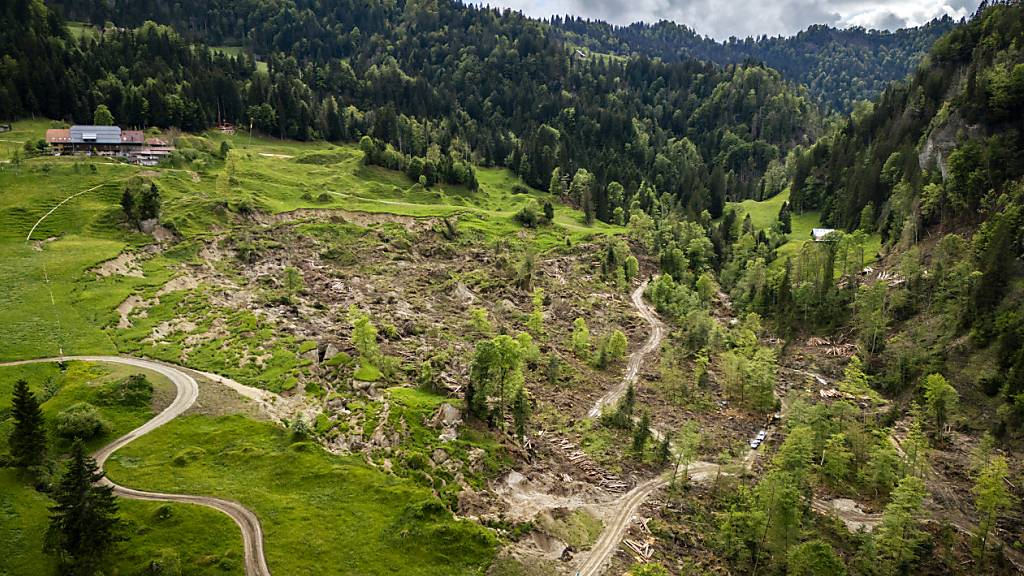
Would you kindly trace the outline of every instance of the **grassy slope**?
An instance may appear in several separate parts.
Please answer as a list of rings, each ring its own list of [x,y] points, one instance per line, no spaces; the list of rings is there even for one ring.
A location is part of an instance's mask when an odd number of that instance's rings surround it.
[[[45,136],[45,130],[60,124],[41,119],[39,120],[25,120],[13,123],[11,131],[4,132],[0,132],[0,163],[7,161],[15,150],[23,151],[24,143],[29,140],[35,141]]]
[[[166,566],[177,564],[189,574],[244,574],[241,558],[241,536],[233,521],[216,511],[199,507],[120,500],[122,517],[127,523],[126,532],[130,540],[117,546],[110,556],[109,574],[137,574],[156,559]],[[43,393],[43,383],[50,379],[58,392],[43,404],[44,415],[50,422],[59,411],[76,402],[84,401],[96,404],[109,427],[107,431],[88,442],[89,449],[94,449],[131,430],[152,417],[152,410],[147,406],[134,407],[100,404],[98,394],[103,386],[139,371],[126,366],[73,362],[62,372],[54,363],[0,368],[0,411],[7,410],[14,381],[24,377],[37,394]],[[54,570],[53,558],[43,552],[43,539],[48,520],[48,507],[53,503],[47,496],[34,490],[12,469],[0,468],[0,559],[0,575],[44,573]],[[169,399],[173,394],[173,384],[158,374],[142,370],[154,385],[158,396]],[[0,453],[6,453],[10,422],[0,422]],[[67,448],[67,442],[51,434],[50,451],[59,453]]]
[[[101,160],[45,157],[26,160],[21,167],[0,164],[0,284],[8,288],[0,293],[0,329],[9,336],[0,352],[0,360],[67,354],[114,353],[119,349],[111,334],[116,306],[133,292],[160,286],[169,279],[173,262],[189,254],[161,256],[147,262],[146,278],[114,277],[100,279],[86,271],[126,249],[141,247],[148,239],[121,226],[119,202],[124,182],[142,169]],[[304,208],[325,208],[388,213],[416,217],[459,216],[460,228],[491,238],[504,238],[524,232],[511,216],[529,201],[551,199],[544,193],[512,194],[512,187],[520,181],[507,170],[479,168],[480,191],[471,192],[460,186],[437,186],[427,191],[400,173],[362,164],[356,146],[282,141],[239,134],[232,136],[210,133],[214,149],[225,138],[233,144],[231,174],[223,161],[195,167],[199,172],[176,168],[145,172],[156,177],[164,200],[163,219],[176,227],[185,238],[204,237],[233,225],[223,215],[225,206],[235,209],[243,203],[274,214]],[[577,243],[591,236],[620,233],[621,228],[600,223],[585,227],[580,211],[556,205],[556,225],[525,233],[525,238],[541,251],[563,244],[567,236]],[[42,137],[49,121],[15,122],[14,131],[0,136],[14,140],[17,148],[24,139]],[[34,247],[25,243],[26,234],[40,217],[66,197],[100,184],[106,184],[68,202],[46,218],[33,235],[33,240],[56,239]],[[315,199],[323,192],[329,200],[322,203]],[[299,162],[312,156],[315,163]]]
[[[334,574],[369,575],[400,573],[406,575],[440,575],[481,574],[494,554],[495,540],[486,530],[469,521],[454,521],[427,489],[368,467],[356,456],[332,456],[311,443],[295,443],[287,432],[275,426],[238,416],[214,418],[195,416],[180,418],[116,453],[111,460],[108,473],[116,480],[147,489],[207,494],[236,499],[257,512],[264,525],[268,563],[273,572],[294,575]]]
[[[121,518],[126,521],[129,540],[116,546],[110,555],[110,565],[105,573],[109,575],[139,575],[154,559],[167,567],[176,565],[196,576],[217,575],[229,576],[245,574],[241,556],[242,543],[240,534],[233,522],[224,515],[201,507],[120,500]],[[48,507],[53,503],[47,496],[31,488],[11,469],[0,469],[0,559],[0,576],[53,573],[56,566],[53,557],[43,552],[43,544],[49,516]]]
[[[322,573],[321,565],[335,566],[338,573],[476,574],[489,564],[496,543],[489,532],[471,523],[454,521],[428,489],[414,477],[405,479],[387,476],[353,458],[337,458],[303,446],[293,447],[280,428],[242,418],[196,418],[174,424],[117,456],[110,464],[113,476],[144,488],[172,481],[199,488],[194,491],[253,501],[253,506],[267,524],[269,561],[291,574]],[[45,157],[25,161],[22,166],[0,166],[0,267],[7,292],[0,308],[0,326],[11,336],[0,357],[8,359],[66,353],[117,352],[111,326],[116,305],[134,291],[152,291],[170,278],[170,265],[195,257],[188,248],[154,258],[144,265],[146,278],[97,278],[87,270],[127,249],[137,248],[147,240],[118,224],[121,183],[140,169],[83,159]],[[546,198],[539,192],[517,196],[510,192],[517,179],[505,170],[480,170],[481,190],[475,194],[457,186],[423,190],[398,173],[360,164],[355,147],[254,139],[234,137],[233,180],[222,162],[203,167],[198,174],[179,169],[155,171],[165,202],[165,215],[187,239],[231,227],[231,222],[217,215],[217,206],[245,201],[269,212],[323,207],[414,216],[460,215],[460,228],[496,238],[523,231],[509,219],[527,201]],[[584,227],[580,212],[558,206],[557,225],[524,236],[542,250],[564,242],[566,236],[578,241],[594,234],[613,234],[622,229],[603,225]],[[57,238],[52,241],[26,244],[25,237],[32,223],[67,196],[105,182],[109,183],[62,206],[33,234],[33,239]],[[91,398],[89,389],[68,384],[45,408],[49,415],[74,400]],[[5,397],[16,373],[28,373],[36,386],[55,370],[51,367],[26,367],[0,372]],[[261,154],[296,155],[325,152],[349,157],[327,166]],[[173,541],[203,532],[184,526],[190,512],[174,514],[183,521],[181,529],[166,528],[173,548],[188,551],[188,544]],[[108,413],[114,426],[108,437],[137,425],[149,415]],[[185,446],[205,446],[208,454],[183,467],[168,463]],[[27,138],[41,136],[48,123],[18,123],[17,131]],[[325,204],[303,198],[304,192],[330,191],[331,201]],[[240,441],[246,444],[233,462],[218,454]],[[434,409],[436,402],[405,395],[404,401]],[[350,549],[370,550],[365,559],[352,562]],[[319,553],[295,555],[312,541]],[[151,557],[159,553],[145,548],[138,553]],[[240,549],[236,540],[220,550]],[[161,435],[174,439],[161,447]],[[220,558],[221,552],[209,552],[207,558]],[[209,534],[205,541],[226,541]]]
[[[778,248],[776,260],[771,264],[775,266],[782,266],[787,257],[796,257],[810,237],[812,228],[821,227],[819,211],[809,211],[798,214],[792,214],[791,223],[792,231],[789,235],[790,240]],[[737,208],[742,212],[750,215],[752,224],[759,229],[767,229],[778,220],[778,215],[783,203],[789,199],[789,188],[769,199],[762,201],[748,200],[728,204]],[[877,234],[871,234],[865,245],[865,263],[873,261],[881,246],[881,237]]]

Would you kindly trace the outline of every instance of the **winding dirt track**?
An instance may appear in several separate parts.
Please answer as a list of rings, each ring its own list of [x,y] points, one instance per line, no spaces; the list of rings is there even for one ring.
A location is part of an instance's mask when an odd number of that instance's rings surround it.
[[[642,483],[618,499],[613,505],[615,512],[595,544],[578,565],[577,576],[601,576],[603,568],[615,553],[629,528],[633,518],[640,506],[651,494],[669,483],[672,473],[667,473]],[[637,381],[641,365],[648,354],[657,349],[664,337],[665,329],[657,314],[642,298],[647,285],[646,280],[630,295],[633,305],[650,326],[650,333],[643,346],[631,355],[623,378],[616,387],[610,390],[595,403],[588,413],[589,418],[599,417],[605,407],[613,406],[625,392],[629,385]],[[866,514],[836,509],[827,502],[815,499],[814,509],[820,512],[837,516],[844,520],[853,520],[872,527],[880,521],[880,515]],[[690,464],[688,471],[691,477],[706,476],[713,473],[720,467],[716,464],[698,461]],[[743,460],[744,466],[749,469],[753,464],[755,451],[751,450]],[[659,441],[662,437],[660,432],[652,429],[652,437]]]
[[[629,528],[633,518],[640,506],[652,493],[668,484],[672,478],[669,472],[641,484],[621,497],[616,505],[617,509],[616,516],[606,523],[604,530],[592,548],[577,568],[577,576],[598,576],[603,573],[603,568],[606,563],[615,553]],[[689,466],[689,475],[693,476],[712,473],[719,467],[715,463],[695,462]]]
[[[664,326],[653,309],[643,300],[643,295],[648,283],[645,279],[631,294],[632,303],[639,313],[650,325],[650,333],[643,346],[632,354],[629,359],[624,377],[617,386],[598,399],[587,415],[590,419],[600,416],[603,409],[614,405],[625,392],[630,384],[637,381],[639,374],[640,368],[646,355],[658,348],[664,336]]]
[[[621,497],[616,505],[617,510],[615,515],[607,524],[597,541],[578,567],[577,576],[597,576],[606,562],[613,556],[630,525],[632,518],[643,502],[655,491],[668,483],[669,475],[663,475],[642,483]],[[644,344],[630,356],[624,376],[617,386],[598,399],[588,413],[588,418],[598,417],[604,408],[613,406],[625,392],[630,384],[637,381],[640,369],[646,355],[658,348],[664,336],[664,327],[654,310],[645,303],[642,296],[649,282],[644,281],[631,294],[632,303],[639,313],[650,325],[650,333]],[[695,470],[696,466],[691,466],[691,470]]]
[[[114,356],[69,356],[60,358],[47,358],[1,363],[0,367],[71,360],[114,363],[147,369],[164,375],[174,383],[177,393],[172,403],[152,419],[97,451],[94,456],[101,469],[112,453],[136,439],[169,422],[189,409],[197,399],[199,390],[197,381],[184,371],[173,366],[148,360]],[[240,528],[243,536],[246,574],[250,576],[270,576],[263,550],[263,535],[260,523],[255,514],[236,502],[203,496],[147,492],[121,486],[104,477],[101,481],[104,485],[112,486],[116,495],[132,499],[197,504],[218,510],[230,516]]]

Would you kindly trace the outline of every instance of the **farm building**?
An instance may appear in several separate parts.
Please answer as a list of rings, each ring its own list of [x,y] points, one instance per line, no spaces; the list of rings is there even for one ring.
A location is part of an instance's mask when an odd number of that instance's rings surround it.
[[[46,133],[46,141],[55,156],[75,154],[109,156],[126,158],[131,162],[146,165],[155,165],[173,151],[173,147],[158,139],[147,139],[141,130],[124,130],[116,126],[103,126],[75,125],[68,129],[49,129]]]
[[[812,239],[816,242],[828,242],[837,240],[837,237],[831,235],[837,230],[826,228],[812,228]]]

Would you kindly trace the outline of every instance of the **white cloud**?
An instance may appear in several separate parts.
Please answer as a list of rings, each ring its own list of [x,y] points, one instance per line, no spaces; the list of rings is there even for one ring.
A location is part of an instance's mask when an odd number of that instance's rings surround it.
[[[919,25],[945,13],[957,19],[972,14],[981,0],[899,0],[895,1],[869,0],[603,0],[490,0],[498,5],[514,8],[534,17],[545,17],[557,14],[569,14],[603,20],[622,25],[638,21],[654,22],[665,19],[692,27],[699,33],[723,39],[733,36],[741,37],[763,35],[791,35],[813,24],[828,24],[841,27],[862,26],[867,28],[890,29]]]

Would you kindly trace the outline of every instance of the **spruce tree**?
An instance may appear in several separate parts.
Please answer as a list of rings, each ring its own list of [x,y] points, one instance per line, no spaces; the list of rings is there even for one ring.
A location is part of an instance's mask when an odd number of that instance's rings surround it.
[[[161,208],[161,200],[158,189],[155,183],[151,183],[150,187],[143,191],[141,199],[138,208],[138,219],[141,221],[156,218],[159,216]]]
[[[523,439],[526,437],[526,429],[530,414],[530,408],[528,399],[524,389],[520,388],[515,395],[513,403],[513,415],[516,434],[518,438]]]
[[[639,459],[642,459],[643,453],[647,443],[651,436],[650,425],[650,416],[648,412],[644,411],[641,417],[640,422],[634,431],[633,442],[632,448]]]
[[[112,487],[96,484],[103,476],[94,459],[87,455],[81,441],[77,441],[72,445],[71,458],[66,471],[53,494],[56,504],[51,507],[50,525],[46,535],[45,550],[58,555],[62,568],[61,573],[76,576],[87,576],[95,573],[103,556],[113,544],[124,539],[121,534],[122,523],[118,515],[118,504]]]
[[[121,205],[123,213],[128,221],[134,223],[136,222],[135,215],[136,199],[130,185],[125,187],[121,200]]]
[[[45,459],[46,447],[46,437],[42,412],[35,396],[28,388],[28,383],[23,379],[18,379],[13,392],[11,409],[14,422],[14,427],[9,436],[10,451],[16,465],[22,468],[28,468],[41,465]]]

